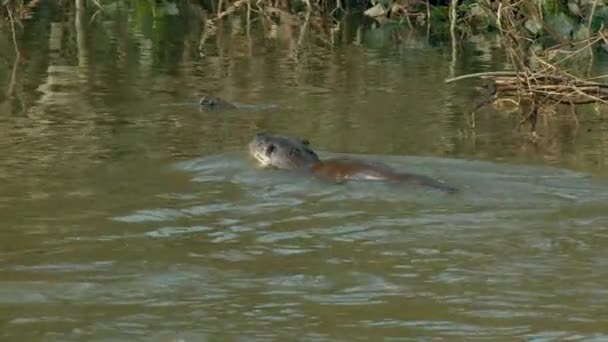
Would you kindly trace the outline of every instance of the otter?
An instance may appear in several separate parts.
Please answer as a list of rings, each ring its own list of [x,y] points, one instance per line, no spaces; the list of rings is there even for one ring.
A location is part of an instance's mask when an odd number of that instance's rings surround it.
[[[352,180],[379,180],[412,183],[437,189],[449,193],[456,193],[457,189],[432,178],[422,175],[397,172],[385,165],[373,162],[368,162],[350,158],[333,158],[322,161],[316,153],[310,147],[310,142],[306,139],[301,139],[278,135],[272,135],[265,133],[258,133],[248,144],[250,154],[259,162],[261,166],[301,172],[308,172],[320,178],[340,183]]]
[[[269,105],[262,105],[242,104],[232,103],[225,100],[219,97],[215,96],[207,95],[203,95],[199,101],[199,105],[201,109],[214,110],[248,110],[252,111],[259,110],[264,110],[277,108],[278,106],[273,104]]]
[[[233,104],[218,97],[206,95],[203,95],[199,101],[199,106],[214,110],[223,109],[237,109],[237,106]]]

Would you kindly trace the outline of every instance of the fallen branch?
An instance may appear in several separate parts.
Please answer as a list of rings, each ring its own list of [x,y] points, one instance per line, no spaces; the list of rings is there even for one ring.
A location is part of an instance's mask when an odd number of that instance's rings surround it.
[[[574,106],[593,103],[608,104],[608,84],[599,81],[608,77],[608,75],[589,77],[578,76],[576,70],[581,74],[585,72],[589,73],[589,66],[593,61],[594,47],[601,43],[608,43],[603,24],[595,34],[591,34],[591,23],[597,2],[594,0],[587,26],[588,33],[585,39],[569,42],[563,42],[538,54],[529,48],[535,40],[521,23],[532,16],[537,16],[541,13],[526,0],[506,0],[499,2],[496,13],[496,21],[508,59],[514,70],[481,72],[452,77],[445,80],[446,84],[469,79],[479,79],[487,83],[481,88],[484,94],[481,102],[474,107],[473,112],[486,105],[499,100],[508,99],[519,105],[522,113],[520,125],[529,122],[534,133],[538,113],[546,106],[569,105],[573,116],[577,116]],[[546,27],[541,17],[541,24]],[[582,72],[583,66],[587,66]],[[592,56],[587,56],[587,52]]]

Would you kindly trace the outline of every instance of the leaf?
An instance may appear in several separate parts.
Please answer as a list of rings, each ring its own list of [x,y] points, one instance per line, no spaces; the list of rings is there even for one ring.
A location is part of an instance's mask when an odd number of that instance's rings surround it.
[[[381,3],[377,3],[376,5],[368,9],[364,12],[364,14],[373,18],[380,17],[386,15],[387,11],[387,10]]]
[[[169,2],[165,0],[163,2],[164,11],[166,15],[172,16],[179,15],[179,10],[176,4],[172,2]]]
[[[569,1],[567,5],[567,6],[569,10],[572,14],[577,16],[581,14],[581,12],[580,8],[577,3],[573,2],[574,1]]]
[[[594,16],[591,20],[591,26],[592,32],[596,32],[598,30],[604,25],[604,27],[608,27],[608,7],[601,7],[597,6],[599,7],[597,8]]]
[[[527,19],[524,24],[524,27],[533,34],[536,35],[542,30],[542,24],[535,18],[530,18],[532,19]]]
[[[561,35],[563,39],[570,40],[572,36],[575,29],[575,24],[573,20],[568,16],[564,13],[560,12],[556,15],[548,14],[545,16],[547,25],[555,32]]]
[[[469,13],[473,16],[487,17],[487,14],[483,8],[476,3],[469,5]]]
[[[573,35],[573,40],[583,40],[587,38],[589,33],[589,32],[586,26],[582,25],[580,25]]]

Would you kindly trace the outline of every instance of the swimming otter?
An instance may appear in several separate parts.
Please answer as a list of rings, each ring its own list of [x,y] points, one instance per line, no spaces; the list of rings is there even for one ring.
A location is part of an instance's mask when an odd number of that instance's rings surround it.
[[[238,107],[237,106],[222,99],[218,97],[206,95],[203,95],[200,100],[199,103],[200,106],[205,108],[217,110],[218,109],[235,109]]]
[[[215,96],[208,95],[204,95],[199,99],[199,104],[200,108],[210,110],[247,110],[252,111],[261,110],[265,110],[278,108],[278,105],[272,104],[268,105],[264,105],[242,104],[232,103]]]
[[[250,154],[264,167],[310,172],[319,177],[338,182],[344,182],[350,180],[381,180],[414,183],[420,185],[427,186],[453,194],[457,189],[426,176],[420,175],[396,172],[385,165],[347,158],[334,158],[322,161],[310,147],[309,141],[305,139],[299,139],[278,135],[271,135],[264,133],[258,133],[249,144]]]

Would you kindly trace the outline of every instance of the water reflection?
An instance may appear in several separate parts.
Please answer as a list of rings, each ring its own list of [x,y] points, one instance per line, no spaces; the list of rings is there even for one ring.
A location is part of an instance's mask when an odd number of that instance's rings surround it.
[[[493,37],[477,37],[453,58],[450,46],[399,27],[373,29],[349,17],[332,36],[323,36],[323,24],[311,19],[309,31],[302,36],[298,24],[265,29],[261,19],[248,26],[236,17],[216,27],[213,34],[203,31],[201,7],[184,1],[170,11],[156,13],[144,5],[127,8],[111,3],[93,19],[94,8],[57,13],[56,4],[46,1],[19,41],[25,59],[13,65],[8,33],[1,30],[0,49],[9,59],[0,59],[0,74],[6,75],[0,98],[0,145],[2,149],[0,205],[0,318],[7,323],[0,336],[9,339],[85,339],[184,340],[253,338],[276,339],[299,337],[309,340],[389,338],[571,338],[606,339],[606,241],[608,185],[605,181],[605,122],[590,108],[577,131],[569,117],[552,119],[541,125],[542,143],[531,146],[513,129],[517,119],[487,108],[478,115],[474,132],[469,125],[467,112],[478,95],[466,84],[447,87],[442,83],[446,75],[504,68],[504,61]],[[412,187],[393,188],[381,183],[355,183],[333,187],[310,178],[256,169],[243,148],[260,129],[307,137],[324,158],[341,153],[381,160],[397,168],[441,178],[462,189],[456,197]],[[192,106],[200,95],[210,93],[244,104],[277,104],[279,110],[212,112]]]

